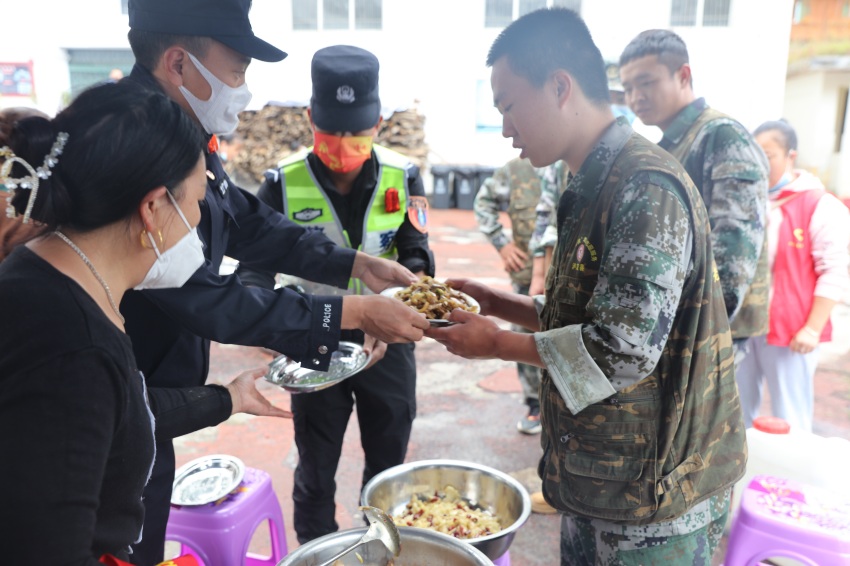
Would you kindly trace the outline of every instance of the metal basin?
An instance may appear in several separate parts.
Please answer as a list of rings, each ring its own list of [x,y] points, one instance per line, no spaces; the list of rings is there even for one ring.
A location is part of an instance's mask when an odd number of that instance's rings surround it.
[[[505,473],[473,462],[450,460],[426,460],[407,463],[391,468],[377,475],[365,485],[361,495],[361,504],[377,507],[394,516],[401,515],[413,495],[432,493],[436,490],[443,491],[449,484],[457,489],[461,496],[472,504],[489,511],[498,518],[503,528],[498,532],[487,536],[468,539],[456,539],[474,546],[491,560],[495,560],[507,552],[517,531],[527,520],[531,512],[530,498],[526,489],[517,480]]]
[[[438,532],[421,529],[401,527],[399,531],[401,543],[401,554],[393,559],[393,566],[492,566],[492,561],[475,548],[463,542]],[[299,547],[283,559],[277,566],[315,566],[332,557],[338,552],[355,543],[367,532],[366,527],[336,532],[319,538]],[[345,566],[386,566],[392,556],[380,541],[371,541],[345,556],[338,562]]]

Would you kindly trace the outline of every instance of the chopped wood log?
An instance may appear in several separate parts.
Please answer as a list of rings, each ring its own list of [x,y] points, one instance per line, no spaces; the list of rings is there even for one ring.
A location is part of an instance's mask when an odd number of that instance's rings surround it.
[[[306,107],[268,105],[259,110],[241,112],[237,133],[243,142],[242,150],[230,160],[231,167],[246,177],[262,182],[264,170],[275,167],[278,162],[302,148],[312,146],[313,138]],[[424,168],[427,162],[428,150],[424,133],[424,117],[414,108],[394,112],[390,118],[383,121],[375,141],[406,156],[420,168]]]

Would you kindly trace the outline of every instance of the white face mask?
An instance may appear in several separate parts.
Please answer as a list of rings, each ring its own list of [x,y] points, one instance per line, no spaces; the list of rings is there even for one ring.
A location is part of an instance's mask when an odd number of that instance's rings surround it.
[[[182,287],[204,262],[203,244],[197,233],[197,229],[190,226],[170,191],[165,191],[189,232],[173,246],[164,252],[160,252],[151,233],[147,232],[148,237],[157,256],[156,260],[141,283],[133,288],[137,290],[171,288]]]
[[[236,130],[239,120],[237,115],[246,108],[252,97],[246,83],[234,88],[224,83],[202,65],[196,57],[187,52],[189,58],[209,84],[211,88],[211,94],[209,99],[205,101],[198,98],[182,85],[178,87],[207,133],[221,135],[229,134]]]

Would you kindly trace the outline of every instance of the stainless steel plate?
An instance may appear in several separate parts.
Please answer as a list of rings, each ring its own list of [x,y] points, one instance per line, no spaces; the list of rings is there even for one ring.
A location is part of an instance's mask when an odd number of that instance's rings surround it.
[[[210,455],[189,462],[176,471],[173,486],[171,503],[175,505],[188,506],[195,506],[202,505],[216,501],[227,495],[237,488],[242,480],[245,470],[244,463],[237,457],[226,455]]]
[[[321,390],[334,385],[358,373],[367,366],[371,356],[364,353],[362,345],[344,341],[339,343],[339,349],[333,353],[328,371],[324,372],[302,367],[300,362],[296,362],[285,356],[280,356],[271,363],[269,371],[265,376],[266,380],[279,386],[293,393],[307,393]]]
[[[473,308],[472,312],[476,313],[480,313],[480,305],[476,300],[467,294],[460,291],[455,290],[455,292],[462,296]],[[429,319],[429,322],[432,327],[443,327],[450,326],[457,323],[444,319]],[[392,298],[395,298],[395,294],[406,287],[391,287],[384,290],[379,294]]]

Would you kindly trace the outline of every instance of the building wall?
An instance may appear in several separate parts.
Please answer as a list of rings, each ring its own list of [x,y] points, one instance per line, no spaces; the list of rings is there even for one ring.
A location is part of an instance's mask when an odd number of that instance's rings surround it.
[[[795,16],[795,21],[791,33],[791,41],[814,43],[839,39],[848,40],[850,36],[850,8],[845,0],[800,0],[801,5],[796,12],[800,15],[799,19]]]
[[[841,196],[850,196],[850,130],[850,117],[845,117],[845,126],[840,152],[835,153],[836,131],[836,123],[841,89],[850,87],[850,71],[840,72],[818,71],[789,76],[786,85],[786,99],[783,115],[796,130],[798,137],[798,151],[797,166],[811,171],[819,176],[829,190]]]
[[[824,91],[828,97],[824,106],[832,109],[831,117],[827,109],[826,123],[832,126],[826,133],[828,138],[831,142],[825,181],[827,187],[835,193],[843,197],[850,196],[850,105],[845,105],[847,92],[850,87],[850,68],[843,71],[827,73],[824,78]],[[843,132],[837,132],[842,118],[844,126]],[[845,112],[843,116],[838,115],[841,109]],[[842,140],[835,140],[839,134]],[[838,143],[838,151],[835,150]]]
[[[432,150],[431,163],[465,163],[498,166],[517,154],[499,131],[483,131],[475,125],[484,119],[499,120],[493,113],[486,56],[488,48],[500,30],[484,28],[484,0],[383,0],[383,30],[344,31],[292,31],[291,0],[254,0],[251,20],[256,34],[290,53],[282,63],[252,62],[247,79],[254,96],[251,108],[259,108],[271,101],[307,103],[310,91],[310,58],[318,48],[337,43],[355,44],[375,52],[381,61],[381,97],[388,110],[415,105],[426,118],[426,141]],[[792,0],[733,0],[729,27],[675,27],[689,45],[697,95],[706,97],[710,104],[740,119],[749,129],[782,113]],[[66,48],[126,48],[127,17],[120,14],[120,0],[77,0],[68,3],[49,0],[12,0],[11,16],[4,21],[39,21],[38,34],[33,35],[31,26],[6,26],[0,52],[0,61],[34,59],[37,98],[33,103],[50,114],[60,108],[69,89]],[[645,28],[669,28],[671,0],[583,0],[582,14],[606,59],[616,60],[627,42]],[[0,106],[18,105],[22,100],[0,99]]]

